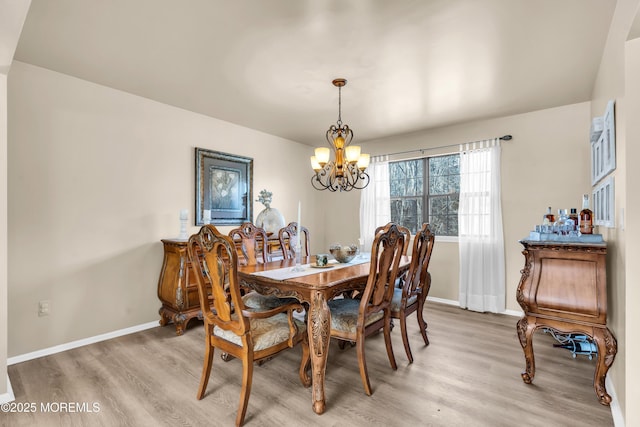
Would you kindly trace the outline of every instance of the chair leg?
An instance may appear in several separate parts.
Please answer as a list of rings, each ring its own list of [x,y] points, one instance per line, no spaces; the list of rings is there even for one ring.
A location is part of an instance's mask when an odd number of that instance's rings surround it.
[[[210,375],[214,353],[214,348],[211,344],[211,336],[212,330],[205,326],[205,333],[207,334],[205,342],[206,342],[206,346],[201,377],[200,384],[198,389],[197,398],[199,400],[203,398],[207,387]]]
[[[406,320],[406,316],[403,311],[400,316],[400,320],[401,332],[403,342],[405,350],[409,363],[413,363],[413,359],[411,351],[408,337]]]
[[[247,409],[252,385],[252,381],[253,367],[254,363],[252,357],[243,357],[243,371],[242,386],[238,411],[236,419],[236,426],[240,426],[243,424]]]
[[[372,391],[369,379],[368,374],[366,363],[364,347],[364,336],[359,336],[356,342],[357,355],[360,373],[364,388],[366,394],[370,396],[372,393]]]
[[[307,337],[306,336],[301,344],[302,350],[302,355],[300,369],[299,373],[302,384],[306,387],[310,387],[312,381],[310,376],[308,375],[308,371],[310,367],[310,350]]]
[[[391,334],[391,328],[390,326],[391,322],[390,313],[385,314],[385,323],[383,329],[386,347],[387,352],[390,363],[393,370],[397,370],[397,366],[395,358],[392,347]]]
[[[427,327],[428,326],[423,317],[424,306],[424,302],[422,302],[418,308],[417,313],[417,317],[419,328],[426,346],[428,346],[429,342],[426,331]]]

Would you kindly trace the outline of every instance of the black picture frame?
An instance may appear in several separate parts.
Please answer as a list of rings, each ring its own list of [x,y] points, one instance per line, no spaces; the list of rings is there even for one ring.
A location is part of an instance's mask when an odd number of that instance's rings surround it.
[[[196,147],[195,152],[195,225],[200,226],[204,225],[204,210],[209,209],[211,213],[211,224],[218,225],[239,225],[244,222],[252,222],[252,212],[253,162],[252,158],[215,151]]]

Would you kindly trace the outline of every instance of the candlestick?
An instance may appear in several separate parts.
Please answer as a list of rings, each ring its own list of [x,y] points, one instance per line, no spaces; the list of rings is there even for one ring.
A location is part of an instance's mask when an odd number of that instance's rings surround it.
[[[300,235],[301,229],[301,203],[299,200],[298,206],[298,210],[297,227],[298,243],[298,247],[300,247],[301,243],[300,244],[301,233]]]
[[[301,203],[299,200],[298,204],[298,208],[297,229],[296,231],[297,237],[295,255],[296,259],[296,266],[291,271],[304,271],[304,269],[301,265]]]
[[[180,233],[178,237],[180,239],[186,239],[188,238],[187,229],[188,213],[188,209],[182,209],[180,212]]]

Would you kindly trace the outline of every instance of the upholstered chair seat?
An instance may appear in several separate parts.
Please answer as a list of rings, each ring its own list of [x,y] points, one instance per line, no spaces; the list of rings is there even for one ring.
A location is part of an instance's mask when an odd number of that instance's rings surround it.
[[[251,291],[244,295],[242,298],[244,305],[248,308],[256,310],[270,310],[279,307],[279,306],[294,303],[298,303],[298,300],[294,298],[280,298],[273,295],[263,295],[258,293],[254,291]]]
[[[403,288],[395,288],[391,303],[391,312],[399,312],[402,306]],[[416,302],[418,298],[418,296],[414,294],[407,299],[406,306],[410,306]]]
[[[361,301],[357,299],[345,298],[330,300],[328,303],[331,313],[331,328],[332,330],[355,334],[357,325],[359,305]],[[373,323],[378,321],[384,317],[384,313],[381,311],[377,311],[366,317],[365,322],[365,327]]]
[[[288,317],[284,312],[264,319],[259,318],[255,319],[250,319],[250,328],[252,333],[253,345],[253,351],[259,351],[290,340],[290,333]],[[242,347],[242,342],[241,337],[232,331],[223,329],[215,325],[213,331],[214,335]],[[298,334],[306,331],[306,324],[294,318],[296,334]]]

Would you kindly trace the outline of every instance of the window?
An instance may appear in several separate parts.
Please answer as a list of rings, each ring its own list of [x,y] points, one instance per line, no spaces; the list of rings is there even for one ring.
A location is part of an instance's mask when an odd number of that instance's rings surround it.
[[[395,222],[408,228],[414,234],[418,231],[423,222],[429,222],[435,234],[447,236],[458,236],[458,212],[460,181],[459,168],[459,154],[448,155],[394,162],[389,162],[391,221]]]

